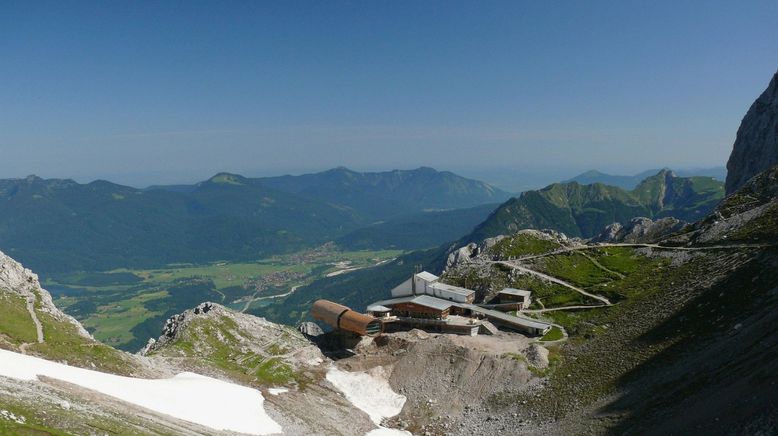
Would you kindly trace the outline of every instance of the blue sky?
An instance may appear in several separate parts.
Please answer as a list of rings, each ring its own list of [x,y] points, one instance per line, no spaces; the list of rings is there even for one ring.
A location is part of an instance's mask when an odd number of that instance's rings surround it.
[[[223,170],[255,175],[323,169],[341,165],[360,170],[411,168],[425,165],[474,174],[495,171],[573,173],[592,168],[627,174],[654,167],[702,167],[724,165],[741,118],[778,68],[778,1],[646,1],[542,2],[373,1],[323,2],[4,2],[0,14],[0,178],[37,174],[45,177],[104,178],[137,185],[198,180]]]

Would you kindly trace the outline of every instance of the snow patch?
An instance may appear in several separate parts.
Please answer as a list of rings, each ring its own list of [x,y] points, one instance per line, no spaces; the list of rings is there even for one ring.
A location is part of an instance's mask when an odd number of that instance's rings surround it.
[[[23,426],[26,422],[26,418],[25,417],[20,415],[16,415],[12,412],[5,410],[0,410],[0,419],[2,419],[14,422],[18,424],[22,424]]]
[[[269,388],[268,391],[269,394],[272,395],[276,396],[281,394],[289,392],[290,391],[286,388]]]
[[[366,434],[366,436],[412,436],[411,432],[389,428],[381,427],[371,431]]]
[[[264,399],[259,391],[249,388],[188,372],[179,374],[169,379],[144,379],[120,376],[70,366],[0,349],[0,376],[35,382],[41,375],[81,386],[160,413],[215,429],[257,435],[281,433],[283,429],[267,415],[263,407]]]
[[[383,367],[377,367],[368,372],[346,372],[333,367],[327,372],[326,379],[342,392],[345,396],[354,406],[368,414],[370,418],[379,428],[368,433],[371,436],[410,435],[410,433],[381,427],[382,422],[385,418],[389,418],[398,415],[401,411],[406,401],[406,396],[395,393],[382,373]]]

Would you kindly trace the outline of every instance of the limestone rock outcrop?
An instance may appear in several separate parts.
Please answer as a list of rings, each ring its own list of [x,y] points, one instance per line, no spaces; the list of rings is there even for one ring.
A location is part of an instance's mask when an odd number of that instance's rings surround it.
[[[760,173],[778,164],[778,72],[776,72],[767,88],[752,105],[743,119],[737,133],[733,149],[727,165],[728,173],[726,183],[726,194],[732,194],[745,184],[748,180]]]
[[[684,227],[685,223],[677,219],[670,217],[659,219],[655,221],[644,217],[635,217],[625,224],[618,223],[614,223],[608,226],[597,236],[591,239],[591,242],[600,243],[655,243],[680,230]]]

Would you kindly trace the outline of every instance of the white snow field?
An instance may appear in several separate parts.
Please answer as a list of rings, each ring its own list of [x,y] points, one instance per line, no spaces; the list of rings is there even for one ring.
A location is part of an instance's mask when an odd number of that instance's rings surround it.
[[[267,415],[263,407],[264,398],[258,390],[191,373],[181,373],[170,379],[144,379],[120,376],[74,367],[0,349],[0,376],[21,380],[34,381],[43,376],[71,383],[163,414],[218,430],[223,430],[255,435],[262,435],[282,433],[282,428]]]
[[[381,427],[382,419],[399,415],[406,401],[406,397],[394,392],[386,379],[366,372],[346,372],[333,367],[327,372],[326,379],[342,392],[345,396],[354,406],[368,414],[371,419],[379,428],[368,433],[369,436],[411,435],[412,433]]]

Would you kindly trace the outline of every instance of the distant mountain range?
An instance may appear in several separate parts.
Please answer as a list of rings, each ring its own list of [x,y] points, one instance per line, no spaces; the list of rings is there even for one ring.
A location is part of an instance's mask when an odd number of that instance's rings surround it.
[[[656,174],[662,170],[656,169],[651,169],[632,176],[613,175],[604,173],[597,170],[590,170],[570,179],[564,181],[561,183],[577,182],[583,185],[598,183],[619,187],[626,190],[631,190],[638,186],[642,181],[651,176]],[[725,180],[727,172],[726,168],[722,167],[716,167],[714,168],[678,170],[674,171],[678,176],[685,177],[711,177],[721,181]]]
[[[241,178],[244,183],[260,184],[266,187],[312,199],[349,207],[366,218],[378,220],[425,211],[465,208],[481,205],[487,203],[498,203],[510,198],[511,194],[486,183],[462,177],[450,172],[423,167],[413,170],[397,170],[382,172],[356,172],[341,166],[327,171],[296,176],[290,175],[247,179]],[[152,188],[180,192],[190,192],[195,189],[195,185],[172,185],[170,186],[157,186]]]
[[[709,177],[680,177],[670,170],[662,170],[656,174],[643,180],[634,190],[628,191],[624,189],[599,183],[583,185],[578,182],[556,183],[541,190],[525,192],[503,204],[497,209],[465,239],[472,241],[479,241],[485,238],[515,232],[522,229],[552,229],[563,232],[569,236],[592,237],[613,222],[626,222],[635,217],[660,218],[670,216],[686,221],[693,221],[702,217],[715,207],[724,195],[724,183]]]
[[[340,168],[318,174],[257,179],[222,173],[195,185],[162,186],[138,189],[103,181],[81,184],[70,180],[29,178],[0,180],[0,248],[43,273],[79,270],[105,270],[121,267],[151,267],[169,263],[251,259],[313,246],[332,240],[378,221],[419,214],[426,210],[466,208],[505,200],[510,195],[487,184],[427,168],[379,173],[359,173]]]

